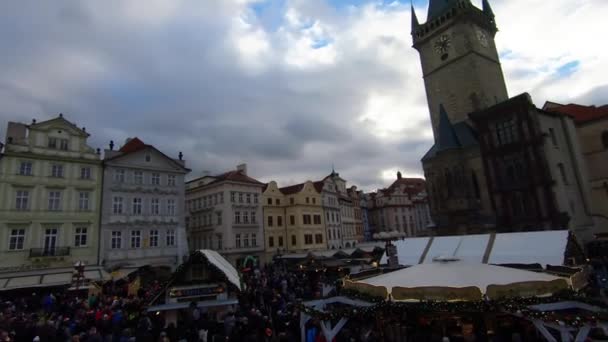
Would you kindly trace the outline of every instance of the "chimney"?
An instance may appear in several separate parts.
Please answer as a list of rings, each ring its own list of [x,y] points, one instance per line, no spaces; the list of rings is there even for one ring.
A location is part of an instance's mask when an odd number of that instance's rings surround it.
[[[247,165],[246,163],[242,163],[244,164],[237,165],[237,171],[241,172],[245,175],[247,175]]]
[[[27,136],[27,126],[21,123],[13,122],[9,122],[7,129],[7,142],[10,144],[24,144]]]

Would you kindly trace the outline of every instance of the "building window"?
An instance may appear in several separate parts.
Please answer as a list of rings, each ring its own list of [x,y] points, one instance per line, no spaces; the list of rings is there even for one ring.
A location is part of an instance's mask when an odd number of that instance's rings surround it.
[[[175,246],[175,230],[171,229],[168,229],[166,233],[166,246],[169,247]]]
[[[10,235],[9,238],[9,250],[21,250],[24,248],[25,234],[25,229],[11,229]]]
[[[154,185],[160,185],[160,174],[158,173],[152,173],[151,178],[151,184]]]
[[[280,199],[276,199],[275,202],[276,205],[280,205]]]
[[[123,212],[123,198],[121,197],[113,197],[113,214],[122,214]]]
[[[133,198],[132,203],[132,214],[137,215],[141,215],[142,213],[142,198]]]
[[[80,172],[80,178],[83,179],[87,179],[85,180],[91,179],[91,168],[89,167],[81,167]]]
[[[292,235],[291,238],[291,242],[292,246],[295,246],[297,243],[296,235]]]
[[[282,227],[283,225],[282,220],[282,216],[277,216],[277,225],[278,227]]]
[[[152,247],[158,247],[159,233],[159,231],[157,230],[150,230],[149,235],[149,246]]]
[[[20,163],[19,174],[22,175],[27,176],[31,176],[32,174],[32,163],[30,162],[22,162]]]
[[[315,204],[316,204],[316,198],[313,197],[312,199],[312,203]]]
[[[231,192],[231,203],[235,203],[235,192]]]
[[[57,164],[53,164],[51,167],[51,177],[53,177],[62,178],[64,174],[63,171],[63,165]]]
[[[114,182],[119,183],[124,183],[125,181],[125,170],[119,169],[121,170],[115,170],[114,173]]]
[[[278,242],[279,247],[283,247],[284,241],[283,242],[283,238],[284,237],[280,236],[279,235]]]
[[[111,248],[114,249],[118,249],[122,248],[122,232],[120,231],[112,231],[111,236]]]
[[[241,222],[240,211],[235,211],[234,219],[234,223],[236,224],[240,224]]]
[[[218,234],[217,237],[217,248],[218,250],[222,250],[223,248],[223,238],[222,234]]]
[[[323,238],[322,234],[316,234],[315,237],[315,243],[318,244],[322,244],[323,242]]]
[[[46,230],[45,228],[44,241],[44,254],[47,255],[53,255],[55,254],[55,250],[57,246],[58,230],[59,232],[58,228],[47,228]]]
[[[69,141],[66,139],[60,139],[60,149],[66,151],[68,150]]]
[[[259,199],[259,195],[258,194],[254,194],[254,204],[258,204]]]
[[[321,215],[314,215],[314,224],[316,225],[320,225],[321,223]]]
[[[150,204],[151,211],[151,215],[160,215],[160,199],[154,198],[156,199],[151,199],[151,206]]]
[[[272,248],[274,247],[274,237],[270,236],[268,242],[269,247]]]
[[[256,233],[252,233],[251,236],[251,245],[252,247],[256,247],[257,245],[257,235]]]
[[[85,247],[87,244],[87,233],[88,229],[85,227],[80,227],[75,229],[75,235],[74,246],[77,247]]]
[[[15,202],[15,206],[16,210],[28,210],[29,208],[29,191],[23,190],[17,190],[16,193]]]
[[[239,203],[243,203],[243,193],[238,193],[238,195]]]
[[[216,219],[217,225],[222,225],[222,212],[216,212]]]
[[[53,211],[57,211],[61,210],[61,192],[59,191],[49,191],[48,196],[48,210]]]
[[[295,217],[294,215],[290,215],[290,225],[293,225],[291,226],[295,225]]]
[[[251,203],[251,194],[247,193],[249,194],[246,194],[246,203]]]
[[[562,181],[564,185],[569,185],[564,164],[560,163],[558,165],[559,170],[562,180]]]
[[[251,223],[254,224],[255,224],[257,220],[256,216],[256,212],[252,211],[254,212],[251,212]]]
[[[290,204],[293,205],[294,205],[295,201],[295,199],[294,198],[290,198]]]
[[[272,216],[268,216],[267,220],[268,224],[268,227],[272,227],[273,225],[273,218]]]
[[[131,240],[130,247],[133,248],[140,248],[141,246],[141,231],[139,230],[133,230],[135,231],[131,231]]]
[[[308,197],[306,197],[306,203],[309,204],[310,202],[310,198]]]
[[[244,213],[243,211],[243,220],[245,224],[248,224],[249,222],[249,214],[246,210]]]
[[[307,245],[309,245],[313,244],[313,235],[311,234],[306,234],[304,235],[305,239],[305,244]]]
[[[143,184],[143,172],[141,171],[135,171],[134,174],[134,183],[139,185]]]
[[[150,154],[146,154],[145,156],[145,160],[146,162],[150,162],[151,160],[151,156]]]
[[[601,138],[602,140],[602,144],[604,149],[608,149],[608,131],[604,131],[602,134]]]
[[[306,225],[310,225],[312,223],[311,219],[311,215],[306,214],[302,216],[303,218],[303,224]]]
[[[58,139],[49,137],[48,140],[48,148],[55,149],[57,149],[57,140]]]
[[[176,186],[176,176],[174,175],[168,175],[167,181],[167,185],[172,187]]]
[[[243,244],[245,248],[248,248],[249,246],[249,234],[244,234],[243,240]]]
[[[504,145],[509,144],[515,142],[516,138],[517,138],[515,121],[512,119],[503,121],[496,124],[496,133],[497,141],[498,145]]]
[[[241,236],[240,234],[236,234],[235,237],[235,244],[236,248],[241,248]]]
[[[557,137],[555,135],[555,130],[553,128],[549,128],[549,134],[551,137],[551,141],[553,144],[553,146],[557,147]]]
[[[272,199],[270,198],[267,199],[267,204],[270,205],[272,205]]]
[[[176,212],[176,203],[174,199],[168,199],[167,202],[167,215],[174,216]]]
[[[80,192],[79,195],[79,210],[82,211],[86,211],[90,210],[90,193],[88,192]]]

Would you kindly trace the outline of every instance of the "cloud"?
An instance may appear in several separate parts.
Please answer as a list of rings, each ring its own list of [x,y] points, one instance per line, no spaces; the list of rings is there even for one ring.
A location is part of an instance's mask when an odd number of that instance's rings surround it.
[[[350,182],[368,191],[387,185],[398,169],[408,176],[421,176],[420,158],[433,143],[418,55],[411,47],[409,1],[347,0],[236,0],[66,1],[43,2],[25,0],[0,2],[1,75],[0,86],[0,134],[4,135],[6,121],[44,120],[62,112],[79,126],[87,126],[94,147],[105,147],[110,139],[119,142],[134,135],[174,156],[182,150],[195,176],[203,170],[219,172],[248,161],[250,173],[264,181],[274,179],[283,184],[321,178],[330,173],[332,164]],[[492,0],[500,31],[497,40],[511,96],[527,90],[539,106],[546,100],[561,102],[583,100],[598,104],[606,102],[607,50],[588,32],[603,32],[601,16],[608,8],[604,0]],[[421,21],[425,21],[425,1],[414,1]]]

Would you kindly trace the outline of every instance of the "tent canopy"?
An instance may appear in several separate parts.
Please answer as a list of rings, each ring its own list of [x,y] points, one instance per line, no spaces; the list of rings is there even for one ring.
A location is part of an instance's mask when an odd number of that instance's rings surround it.
[[[454,300],[459,299],[472,300],[481,299],[481,295],[485,294],[495,297],[508,295],[513,291],[517,291],[520,296],[523,291],[533,295],[551,293],[560,289],[567,288],[568,284],[565,279],[551,275],[485,264],[456,261],[457,262],[437,262],[418,265],[352,283],[351,287],[364,289],[371,287],[376,289],[383,287],[395,297],[395,290],[400,293],[400,297],[412,296],[410,299],[437,299]]]

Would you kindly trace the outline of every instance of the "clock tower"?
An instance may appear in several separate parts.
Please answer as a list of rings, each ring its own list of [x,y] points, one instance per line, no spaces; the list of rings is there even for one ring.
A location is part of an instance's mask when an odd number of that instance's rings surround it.
[[[426,23],[420,24],[412,7],[412,27],[413,47],[419,52],[435,140],[437,141],[440,118],[440,106],[443,106],[452,125],[467,120],[469,113],[481,110],[508,99],[507,91],[494,38],[498,30],[494,19],[494,15],[488,0],[483,0],[482,10],[473,6],[469,0],[430,0],[428,14]]]

